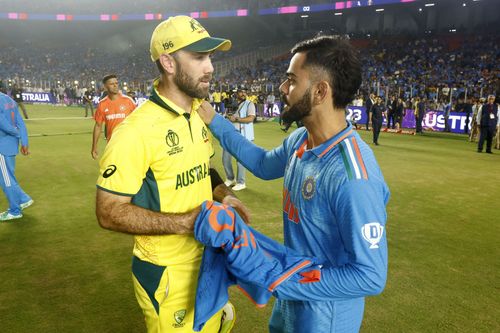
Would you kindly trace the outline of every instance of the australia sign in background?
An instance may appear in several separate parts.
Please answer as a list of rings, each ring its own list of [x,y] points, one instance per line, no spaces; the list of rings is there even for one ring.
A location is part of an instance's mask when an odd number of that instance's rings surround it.
[[[443,111],[427,111],[422,123],[424,129],[435,131],[444,131],[445,127],[445,119]],[[464,133],[464,130],[467,123],[467,116],[463,113],[451,112],[448,121],[451,132],[458,133]],[[347,120],[352,121],[358,124],[366,124],[367,120],[366,108],[364,107],[348,106]],[[406,109],[402,121],[402,128],[415,128],[416,124],[414,110]],[[383,126],[387,126],[387,119],[384,118]],[[470,117],[468,126],[470,127],[471,118]]]
[[[55,97],[50,93],[42,92],[23,92],[22,94],[23,98],[23,102],[32,103],[52,103],[52,104],[56,103]]]

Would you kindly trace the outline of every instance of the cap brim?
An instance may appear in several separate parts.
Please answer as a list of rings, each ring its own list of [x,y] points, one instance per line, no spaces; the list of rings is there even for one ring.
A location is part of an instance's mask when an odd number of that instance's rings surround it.
[[[228,51],[231,47],[232,44],[230,40],[218,38],[211,37],[207,37],[182,48],[186,50],[193,52],[211,52],[216,50],[223,51]]]

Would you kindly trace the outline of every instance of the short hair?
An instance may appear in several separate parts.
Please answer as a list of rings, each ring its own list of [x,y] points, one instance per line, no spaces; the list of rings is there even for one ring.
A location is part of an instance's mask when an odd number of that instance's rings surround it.
[[[361,84],[361,64],[358,55],[358,53],[348,40],[340,38],[336,36],[319,36],[311,39],[300,42],[293,47],[291,52],[294,56],[297,53],[305,53],[306,58],[303,67],[310,67],[324,71],[328,76],[328,81],[332,88],[333,106],[339,108],[344,108],[352,101],[353,97],[358,90]]]
[[[102,83],[105,84],[106,84],[107,81],[114,78],[116,79],[118,77],[114,74],[109,74],[105,76],[104,76],[102,80]]]

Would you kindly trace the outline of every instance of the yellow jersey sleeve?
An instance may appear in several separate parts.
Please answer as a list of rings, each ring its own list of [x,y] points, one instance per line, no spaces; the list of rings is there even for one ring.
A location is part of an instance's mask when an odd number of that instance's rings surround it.
[[[123,123],[121,127],[120,125],[113,134],[112,138],[108,143],[99,164],[100,166],[100,174],[97,181],[97,186],[106,191],[120,195],[133,196],[140,190],[149,167],[149,154],[140,134],[133,126]]]

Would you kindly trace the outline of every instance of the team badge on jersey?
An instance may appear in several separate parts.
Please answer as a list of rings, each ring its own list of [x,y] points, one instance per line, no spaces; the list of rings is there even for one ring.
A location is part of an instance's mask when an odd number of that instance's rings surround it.
[[[176,133],[172,130],[168,130],[165,140],[168,147],[171,149],[167,152],[169,156],[179,153],[183,152],[183,147],[179,146],[179,137],[177,133]]]
[[[184,309],[180,310],[179,310],[174,313],[174,319],[176,322],[176,324],[171,325],[176,328],[183,327],[185,324],[183,321],[185,317],[186,313],[186,310]]]
[[[309,177],[306,178],[302,186],[302,196],[307,200],[311,199],[314,195],[315,190],[316,186],[314,177],[309,176]]]
[[[380,223],[376,222],[366,223],[361,229],[361,232],[364,239],[369,243],[370,243],[370,249],[377,249],[379,248],[378,243],[379,243],[381,239],[383,234],[384,228]]]

